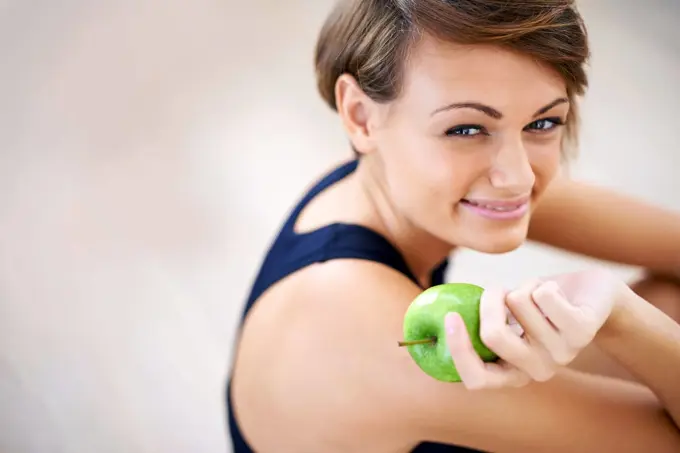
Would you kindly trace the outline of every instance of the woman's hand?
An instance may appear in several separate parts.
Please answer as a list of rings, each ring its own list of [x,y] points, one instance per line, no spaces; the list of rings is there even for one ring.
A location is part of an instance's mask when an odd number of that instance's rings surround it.
[[[502,359],[495,363],[484,363],[474,351],[464,324],[458,314],[450,313],[446,319],[448,336],[447,340],[452,357],[464,383],[470,389],[494,388],[510,386],[522,386],[532,381],[545,381],[553,377],[559,367],[567,365],[591,342],[612,313],[623,282],[606,272],[598,270],[565,275],[543,281],[532,281],[511,292],[489,288],[483,294],[480,307],[480,335],[483,342]]]

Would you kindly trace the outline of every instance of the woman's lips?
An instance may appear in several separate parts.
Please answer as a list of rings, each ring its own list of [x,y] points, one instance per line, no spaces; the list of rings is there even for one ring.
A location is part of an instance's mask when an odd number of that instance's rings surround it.
[[[494,199],[464,199],[459,203],[473,213],[488,219],[497,220],[515,220],[524,217],[528,211],[531,198],[526,197],[519,199],[506,200]]]

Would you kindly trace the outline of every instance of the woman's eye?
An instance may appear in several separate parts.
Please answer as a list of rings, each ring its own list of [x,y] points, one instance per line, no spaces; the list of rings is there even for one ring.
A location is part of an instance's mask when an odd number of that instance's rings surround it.
[[[449,129],[446,133],[447,136],[475,136],[483,133],[484,131],[481,126],[473,125],[462,125]]]
[[[532,130],[541,132],[545,131],[549,131],[559,126],[563,125],[563,121],[559,118],[547,118],[545,119],[541,119],[534,122],[528,125],[525,129]]]

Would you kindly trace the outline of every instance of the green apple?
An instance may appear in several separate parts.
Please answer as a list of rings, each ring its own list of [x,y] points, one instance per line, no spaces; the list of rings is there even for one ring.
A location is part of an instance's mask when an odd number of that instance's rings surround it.
[[[480,337],[480,317],[479,308],[483,288],[469,283],[447,283],[432,287],[424,291],[413,300],[405,314],[403,324],[404,341],[399,342],[399,346],[406,347],[415,363],[428,375],[438,380],[446,382],[461,382],[460,377],[450,354],[446,340],[445,317],[449,312],[456,312],[460,314],[465,324],[474,349],[483,361],[490,362],[497,360],[498,356],[484,345]]]

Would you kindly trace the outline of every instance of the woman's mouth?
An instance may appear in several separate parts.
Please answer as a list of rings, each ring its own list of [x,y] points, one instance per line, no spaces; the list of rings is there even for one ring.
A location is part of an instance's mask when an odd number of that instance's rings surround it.
[[[473,213],[488,219],[497,220],[516,220],[525,216],[528,211],[530,203],[530,198],[526,197],[521,199],[505,200],[495,199],[463,199],[459,203]]]

